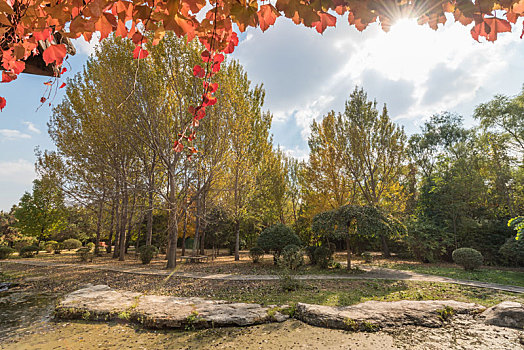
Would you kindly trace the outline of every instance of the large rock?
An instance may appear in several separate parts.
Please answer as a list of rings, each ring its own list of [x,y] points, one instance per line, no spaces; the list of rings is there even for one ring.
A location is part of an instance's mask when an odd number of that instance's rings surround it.
[[[297,303],[295,317],[311,325],[329,328],[352,330],[374,331],[382,328],[397,327],[409,325],[432,327],[439,327],[454,314],[461,314],[480,311],[482,307],[473,303],[467,303],[450,300],[420,301],[412,301],[405,300],[390,302],[368,301],[360,304],[344,307],[334,307]]]
[[[207,300],[199,298],[187,298],[167,296],[147,295],[123,291],[116,291],[104,285],[92,286],[71,293],[57,306],[55,314],[57,318],[80,318],[94,320],[118,319],[128,321],[134,321],[153,328],[205,328],[227,326],[245,326],[271,322],[281,322],[289,318],[275,308],[263,307],[259,304],[231,303],[224,301]]]
[[[141,294],[127,291],[119,292],[112,289],[106,285],[97,285],[87,287],[68,294],[55,310],[55,316],[62,318],[70,318],[75,319],[80,318],[94,320],[105,320],[119,318],[126,313],[126,311],[136,306]]]
[[[524,306],[517,302],[506,301],[498,304],[484,311],[481,315],[484,319],[485,323],[488,324],[503,327],[508,327],[520,329],[524,328]]]

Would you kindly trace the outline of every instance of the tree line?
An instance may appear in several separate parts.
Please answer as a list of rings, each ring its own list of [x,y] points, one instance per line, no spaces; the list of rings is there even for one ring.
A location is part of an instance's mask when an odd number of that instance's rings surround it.
[[[129,246],[155,245],[165,251],[168,267],[176,266],[178,246],[183,255],[204,253],[204,248],[229,248],[238,261],[240,249],[253,247],[262,229],[278,223],[290,226],[306,245],[319,245],[327,239],[341,248],[356,253],[379,248],[386,257],[393,253],[426,261],[450,260],[452,251],[460,247],[472,247],[482,252],[487,262],[494,264],[524,264],[524,248],[507,221],[524,213],[524,94],[514,97],[499,96],[477,107],[474,114],[480,126],[465,128],[461,116],[446,112],[431,116],[418,133],[410,136],[390,119],[386,105],[381,108],[358,86],[350,95],[342,112],[329,112],[311,124],[308,160],[301,161],[288,156],[274,143],[270,131],[272,115],[263,108],[265,93],[262,86],[252,84],[242,66],[236,61],[227,61],[215,78],[219,85],[216,104],[198,124],[199,133],[187,136],[194,139],[190,156],[173,150],[174,141],[192,116],[187,108],[201,100],[202,83],[190,71],[199,62],[201,46],[168,35],[158,45],[149,48],[149,58],[132,60],[133,43],[117,38],[106,40],[98,47],[81,72],[69,81],[64,99],[54,110],[47,126],[57,150],[37,152],[37,169],[41,176],[34,184],[33,193],[26,193],[11,214],[4,213],[2,239],[13,242],[13,228],[40,239],[76,237],[94,242],[98,251],[101,241],[107,242],[107,250],[122,261]],[[337,236],[314,227],[313,220],[318,214],[343,210],[339,208],[350,208],[351,213],[379,212],[395,229],[383,230],[370,224],[366,229],[354,227],[348,236]],[[356,214],[346,217],[350,226]]]

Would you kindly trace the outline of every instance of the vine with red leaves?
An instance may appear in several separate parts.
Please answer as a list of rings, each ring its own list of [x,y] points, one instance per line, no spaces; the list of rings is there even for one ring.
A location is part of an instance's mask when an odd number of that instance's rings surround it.
[[[55,79],[45,83],[58,89],[64,87],[64,82],[58,87],[60,75],[66,71],[61,67],[67,54],[67,40],[82,37],[87,41],[91,40],[94,32],[100,32],[100,41],[112,34],[131,39],[135,45],[132,57],[143,60],[149,54],[144,45],[147,39],[143,33],[150,32],[153,36],[152,45],[158,44],[168,30],[180,37],[186,36],[189,42],[197,37],[206,49],[201,55],[206,68],[198,65],[193,68],[193,74],[203,80],[203,95],[200,105],[190,107],[192,122],[187,125],[174,143],[174,150],[180,152],[186,149],[191,155],[197,150],[188,145],[194,138],[199,122],[206,114],[206,108],[217,103],[213,93],[219,87],[210,80],[219,70],[225,54],[232,53],[239,40],[233,29],[234,24],[241,33],[249,27],[260,27],[263,32],[274,24],[278,16],[285,16],[298,25],[314,28],[320,33],[336,25],[337,19],[334,14],[342,15],[347,14],[348,23],[362,32],[370,23],[379,22],[383,30],[387,31],[398,18],[417,18],[419,24],[427,25],[436,30],[442,24],[448,21],[446,14],[453,14],[454,20],[466,26],[472,24],[471,35],[476,40],[496,41],[499,33],[509,32],[514,28],[519,18],[524,16],[524,0],[274,0],[273,4],[266,0],[0,0],[0,58],[2,71],[2,83],[13,81],[22,72],[26,71],[26,62],[30,56],[41,56],[46,65],[53,66]],[[0,111],[6,106],[6,99],[0,96]],[[204,16],[196,16],[207,10]],[[42,97],[44,103],[48,98]]]

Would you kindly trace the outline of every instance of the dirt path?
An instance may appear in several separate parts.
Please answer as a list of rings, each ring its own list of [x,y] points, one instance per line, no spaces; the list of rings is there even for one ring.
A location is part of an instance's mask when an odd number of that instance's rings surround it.
[[[322,275],[318,274],[302,275],[297,275],[296,278],[302,280],[354,280],[371,279],[404,280],[434,282],[449,283],[475,287],[487,288],[504,291],[518,293],[524,293],[524,287],[498,284],[485,282],[462,280],[438,276],[422,274],[403,270],[403,271],[384,268],[368,267],[362,267],[366,272],[365,274],[353,275],[342,275],[330,274]],[[135,267],[113,266],[102,264],[84,264],[80,266],[89,269],[144,275],[165,276],[172,276],[188,278],[213,280],[250,281],[260,281],[277,280],[279,276],[273,275],[233,274],[217,273],[213,274],[172,271],[143,267]],[[27,260],[5,260],[4,263],[21,264],[32,266],[53,267],[79,267],[79,264],[53,262],[49,261]]]

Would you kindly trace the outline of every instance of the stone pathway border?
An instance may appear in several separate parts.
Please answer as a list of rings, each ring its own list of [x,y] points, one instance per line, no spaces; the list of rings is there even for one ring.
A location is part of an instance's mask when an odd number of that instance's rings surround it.
[[[338,275],[334,274],[318,275],[297,275],[296,278],[300,280],[374,280],[378,279],[395,280],[404,280],[434,282],[448,283],[476,287],[486,288],[517,293],[524,293],[524,287],[468,280],[462,280],[438,276],[422,274],[409,271],[383,268],[372,268],[368,267],[363,269],[367,272],[365,275]],[[210,274],[181,272],[147,268],[110,266],[104,265],[63,263],[44,261],[16,259],[18,260],[5,260],[1,263],[25,264],[30,266],[87,268],[90,269],[143,275],[168,276],[212,280],[249,281],[261,281],[278,280],[278,275],[248,275],[226,274]]]

